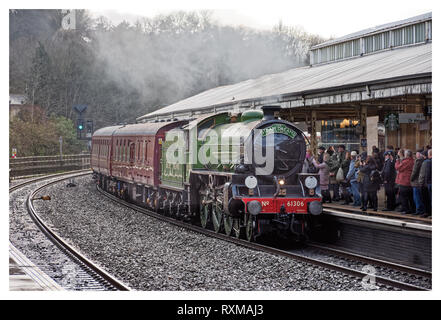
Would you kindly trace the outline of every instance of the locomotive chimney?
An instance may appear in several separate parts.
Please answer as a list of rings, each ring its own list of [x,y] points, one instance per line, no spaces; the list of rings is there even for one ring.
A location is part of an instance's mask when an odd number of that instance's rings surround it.
[[[281,107],[277,105],[265,105],[267,106],[262,106],[262,110],[264,115],[263,118],[263,120],[272,120],[279,117],[280,115],[280,113]]]

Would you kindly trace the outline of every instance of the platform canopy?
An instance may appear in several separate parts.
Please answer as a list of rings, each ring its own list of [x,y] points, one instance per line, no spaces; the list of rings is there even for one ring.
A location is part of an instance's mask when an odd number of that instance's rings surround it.
[[[218,87],[203,92],[138,118],[138,122],[153,121],[162,119],[179,118],[189,118],[203,113],[256,108],[268,103],[276,103],[285,108],[307,108],[347,104],[354,104],[375,99],[389,99],[398,97],[427,94],[432,94],[432,46],[431,42],[421,44],[389,49],[379,52],[351,58],[335,62],[296,68],[281,73],[266,75],[261,77],[240,82],[236,84]]]

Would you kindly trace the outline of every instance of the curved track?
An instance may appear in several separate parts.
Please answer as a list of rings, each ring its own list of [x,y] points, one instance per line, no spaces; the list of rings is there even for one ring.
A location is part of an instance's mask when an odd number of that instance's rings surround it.
[[[252,249],[266,252],[287,257],[346,274],[363,280],[375,278],[375,283],[393,288],[404,290],[419,291],[425,291],[430,290],[430,287],[411,284],[402,281],[372,273],[371,270],[364,271],[346,266],[340,263],[332,262],[327,261],[329,257],[329,253],[334,256],[345,257],[342,259],[351,259],[358,262],[368,263],[374,265],[381,265],[382,268],[389,269],[390,272],[400,272],[419,277],[426,277],[431,283],[431,273],[416,269],[387,262],[360,256],[341,251],[334,250],[331,248],[320,247],[320,251],[328,251],[327,258],[321,257],[313,257],[309,254],[302,253],[301,250],[285,250],[257,243],[254,243],[232,237],[193,225],[186,222],[162,215],[152,211],[124,201],[104,191],[97,187],[97,188],[103,195],[116,202],[139,212],[187,229],[195,232],[202,233],[208,236],[231,242],[231,243]]]
[[[36,195],[46,187],[64,180],[85,175],[91,174],[90,170],[81,170],[75,173],[65,173],[57,174],[41,177],[23,182],[10,187],[9,192],[10,193],[35,183],[50,179],[57,178],[35,189],[27,195],[26,204],[27,210],[32,219],[38,227],[45,235],[66,257],[80,268],[82,272],[80,276],[84,278],[90,277],[90,280],[84,280],[84,282],[89,283],[93,290],[97,290],[116,291],[114,290],[126,291],[130,290],[130,288],[109,274],[104,270],[96,265],[81,254],[74,248],[67,243],[61,238],[49,227],[42,220],[38,215],[34,207],[33,202],[35,199],[39,199]],[[82,287],[80,288],[74,288],[74,290],[83,290],[86,288]]]

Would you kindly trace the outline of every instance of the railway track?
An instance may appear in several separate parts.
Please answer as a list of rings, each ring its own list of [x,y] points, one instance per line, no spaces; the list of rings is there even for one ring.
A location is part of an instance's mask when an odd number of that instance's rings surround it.
[[[396,264],[385,261],[357,255],[327,247],[319,246],[316,244],[307,244],[305,247],[327,253],[323,255],[312,254],[303,250],[286,250],[262,244],[249,242],[245,240],[235,238],[190,224],[186,222],[162,215],[152,211],[124,201],[104,191],[97,187],[98,191],[108,198],[120,204],[142,213],[180,227],[212,237],[233,243],[240,246],[281,256],[291,258],[296,260],[339,272],[358,278],[366,282],[368,286],[372,286],[372,279],[377,284],[402,290],[419,291],[424,291],[431,290],[431,273],[426,271]],[[430,283],[430,285],[425,286],[409,283],[383,275],[387,273],[407,277],[405,276],[415,277],[423,283]],[[348,267],[348,263],[341,263],[349,260],[360,266],[360,262],[363,266],[367,266],[370,268],[364,268]]]
[[[80,170],[73,173],[63,173],[40,177],[17,184],[9,188],[9,193],[17,191],[30,185],[50,179],[51,181],[40,186],[29,193],[25,199],[26,210],[29,215],[38,228],[44,235],[56,248],[49,248],[53,254],[46,257],[46,259],[55,259],[59,261],[69,261],[69,265],[62,265],[56,262],[54,267],[50,261],[38,261],[38,265],[42,268],[43,271],[47,270],[50,276],[59,277],[58,273],[65,273],[69,270],[75,269],[75,277],[74,281],[69,281],[69,289],[76,290],[93,290],[116,291],[114,290],[126,291],[130,290],[130,288],[109,274],[84,256],[55,233],[39,216],[33,205],[33,201],[40,198],[36,195],[50,185],[69,179],[90,174],[90,170]],[[40,234],[38,239],[30,239],[38,245],[43,239]],[[25,229],[30,229],[30,226],[24,226]],[[61,270],[53,270],[55,269],[63,269]]]

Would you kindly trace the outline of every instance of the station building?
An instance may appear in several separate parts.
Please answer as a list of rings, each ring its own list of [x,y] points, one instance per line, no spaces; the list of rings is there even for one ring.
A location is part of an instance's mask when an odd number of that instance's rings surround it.
[[[297,124],[309,134],[313,151],[320,145],[330,145],[345,144],[348,150],[364,150],[370,152],[373,145],[384,151],[386,145],[416,150],[432,143],[432,14],[428,13],[407,19],[370,28],[319,44],[310,49],[310,65],[292,69],[281,73],[266,75],[234,84],[211,89],[138,118],[137,122],[166,121],[195,117],[200,114],[230,111],[240,112],[250,109],[256,109],[266,104],[277,104],[283,107],[281,117]]]

